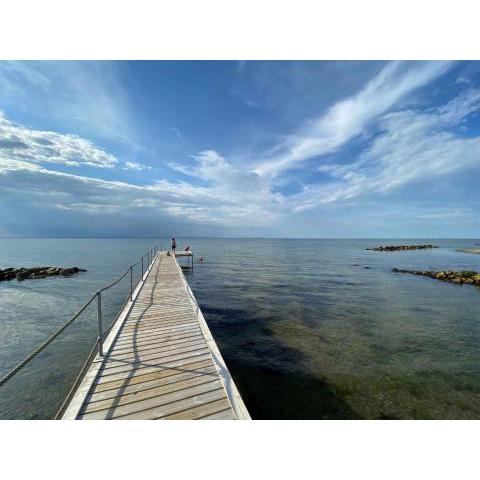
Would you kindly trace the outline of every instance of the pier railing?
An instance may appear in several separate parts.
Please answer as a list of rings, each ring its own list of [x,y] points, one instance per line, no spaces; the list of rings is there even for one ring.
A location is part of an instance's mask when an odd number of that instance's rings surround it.
[[[75,383],[77,382],[92,360],[97,352],[100,357],[104,356],[103,347],[103,342],[105,337],[115,323],[116,319],[123,308],[128,302],[133,300],[133,293],[138,285],[145,279],[145,275],[150,269],[159,251],[159,246],[156,245],[146,253],[134,264],[130,265],[126,271],[118,278],[108,285],[98,290],[71,318],[54,332],[41,344],[7,373],[0,378],[0,387],[6,383],[18,373],[49,345],[56,339],[73,323],[83,314],[92,303],[96,302],[96,314],[98,326],[98,332],[97,339]],[[108,328],[105,331],[103,327],[104,320],[102,312],[102,294],[123,280],[129,274],[130,288],[122,306],[118,311],[117,317],[113,320]],[[137,266],[141,268],[141,274],[138,281],[134,285],[134,271]]]

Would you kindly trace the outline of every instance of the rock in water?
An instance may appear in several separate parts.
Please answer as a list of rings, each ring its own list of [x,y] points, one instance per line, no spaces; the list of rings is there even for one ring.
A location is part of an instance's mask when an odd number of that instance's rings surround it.
[[[380,251],[391,251],[410,250],[425,249],[438,248],[440,247],[429,244],[426,244],[424,245],[403,245],[395,246],[391,245],[389,246],[380,246],[372,248],[368,248],[365,250]]]
[[[87,270],[76,267],[65,268],[44,266],[46,267],[35,267],[27,268],[23,267],[16,269],[12,267],[4,269],[0,269],[0,281],[7,280],[7,281],[16,278],[19,282],[27,279],[37,279],[60,275],[65,276],[71,276],[79,272],[86,272]]]
[[[400,269],[396,268],[392,268],[392,272],[397,273],[405,273],[417,275],[424,276],[451,283],[460,284],[458,285],[467,284],[474,285],[480,288],[480,273],[475,271],[454,271],[450,270],[432,271],[421,271]]]

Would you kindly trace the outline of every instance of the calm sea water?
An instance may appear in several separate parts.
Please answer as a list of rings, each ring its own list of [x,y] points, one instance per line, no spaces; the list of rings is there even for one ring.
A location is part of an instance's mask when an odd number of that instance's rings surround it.
[[[458,252],[454,249],[471,247],[480,240],[455,240],[409,239],[390,241],[378,240],[178,239],[178,245],[190,244],[196,255],[205,257],[187,277],[253,419],[298,418],[312,419],[345,418],[480,418],[480,288],[442,283],[428,278],[391,273],[391,268],[480,270],[480,256]],[[0,283],[0,372],[6,371],[73,314],[100,287],[114,279],[156,242],[168,245],[167,240],[95,239],[0,239],[0,268],[39,265],[87,267],[88,272],[71,277]],[[55,414],[95,339],[96,333],[95,311],[93,306],[20,374],[0,389],[0,418],[49,418]],[[129,282],[127,278],[104,297],[104,311],[108,321],[113,320],[128,291]],[[431,251],[373,252],[364,248],[386,243],[434,243],[442,247]]]

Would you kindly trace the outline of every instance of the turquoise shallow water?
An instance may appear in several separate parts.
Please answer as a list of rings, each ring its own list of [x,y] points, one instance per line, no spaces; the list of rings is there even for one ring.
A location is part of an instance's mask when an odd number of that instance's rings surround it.
[[[480,240],[377,240],[178,239],[178,246],[190,244],[197,257],[205,257],[187,277],[252,416],[258,418],[480,418],[480,289],[449,284],[426,278],[391,273],[391,268],[480,270],[480,256],[458,252],[454,249],[471,247]],[[94,291],[115,278],[158,240],[102,239],[0,239],[0,267],[37,265],[80,266],[88,269],[87,273],[69,277],[20,282],[0,282],[0,371],[6,371],[73,314]],[[23,372],[0,390],[0,418],[49,418],[54,414],[95,338],[96,320],[92,308]],[[386,243],[433,243],[442,247],[431,251],[371,252],[364,248]],[[107,319],[113,319],[129,287],[126,280],[103,300]]]

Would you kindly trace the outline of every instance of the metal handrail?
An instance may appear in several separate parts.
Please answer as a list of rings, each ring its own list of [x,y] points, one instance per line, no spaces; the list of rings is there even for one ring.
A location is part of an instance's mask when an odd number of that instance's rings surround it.
[[[25,366],[29,363],[67,328],[71,324],[78,318],[93,301],[97,297],[97,320],[99,329],[97,342],[99,355],[103,357],[103,337],[105,332],[103,332],[102,320],[101,293],[115,285],[125,277],[128,272],[130,272],[130,291],[129,295],[131,302],[133,299],[133,268],[142,261],[142,276],[139,282],[144,280],[143,263],[144,256],[147,255],[149,260],[147,271],[150,269],[158,251],[158,245],[156,245],[145,254],[134,264],[129,267],[119,278],[110,284],[98,290],[66,323],[59,328],[44,342],[34,350],[24,359],[2,377],[0,379],[0,386],[4,385],[7,381],[15,375]]]
[[[99,289],[97,292],[102,292],[112,287],[121,281],[130,270],[133,266],[130,266],[118,279],[106,286]]]

